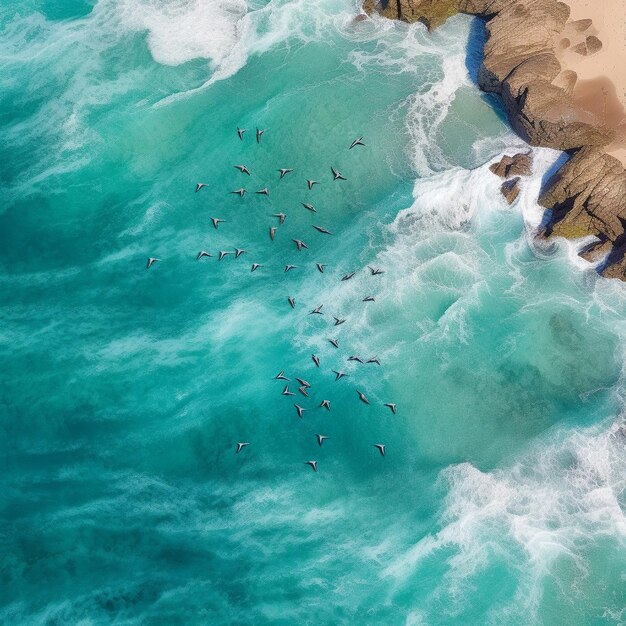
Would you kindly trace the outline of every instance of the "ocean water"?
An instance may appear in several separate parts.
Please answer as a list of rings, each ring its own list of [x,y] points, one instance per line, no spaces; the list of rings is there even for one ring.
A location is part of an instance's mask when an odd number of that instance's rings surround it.
[[[474,22],[460,15],[435,32],[374,18],[355,22],[357,0],[4,0],[0,5],[0,504],[0,624],[182,624],[623,624],[626,620],[626,436],[623,426],[626,291],[623,284],[602,279],[564,243],[537,249],[531,235],[542,216],[533,199],[560,154],[536,149],[534,169],[514,207],[505,204],[488,164],[523,147],[498,110],[472,83]],[[310,397],[282,397],[278,371],[311,382]],[[241,256],[195,260],[199,250],[230,250],[247,249]],[[267,234],[280,210],[288,215],[272,242]],[[379,356],[380,365],[346,361],[350,355]],[[349,180],[332,182],[331,164]],[[252,170],[249,178],[232,167],[241,162]],[[228,192],[243,186],[250,192],[242,199]],[[256,127],[267,129],[259,145],[253,139]],[[303,239],[309,248],[298,252],[291,239]],[[363,134],[366,147],[347,148]],[[280,166],[296,170],[279,181]],[[316,232],[311,225],[329,228],[333,237]],[[305,178],[322,181],[308,192]],[[307,314],[322,303],[325,316]],[[350,375],[335,383],[333,369]],[[252,193],[267,185],[270,198]],[[147,271],[147,257],[162,259]],[[237,441],[251,444],[235,455]],[[227,220],[214,230],[211,217]],[[294,401],[307,409],[300,420]],[[367,265],[386,271],[372,277]],[[330,437],[319,448],[316,433]],[[317,459],[317,474],[304,464]],[[236,127],[249,129],[241,142]],[[347,321],[333,327],[333,314]],[[383,404],[397,403],[395,416]]]

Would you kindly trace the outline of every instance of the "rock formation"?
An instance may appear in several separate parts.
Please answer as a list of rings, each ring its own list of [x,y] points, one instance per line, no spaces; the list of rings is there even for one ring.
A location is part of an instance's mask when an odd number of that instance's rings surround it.
[[[519,194],[520,190],[519,184],[521,179],[520,177],[516,177],[505,181],[501,186],[501,192],[510,206],[516,199]]]
[[[528,153],[519,153],[513,156],[504,155],[498,163],[491,164],[490,169],[495,175],[506,179],[501,186],[501,192],[509,204],[513,203],[519,194],[521,176],[529,176],[532,172],[532,156],[530,152]]]
[[[410,22],[420,20],[432,29],[457,12],[473,14],[486,20],[487,39],[478,78],[480,88],[501,97],[513,129],[530,144],[568,151],[572,157],[548,183],[539,200],[541,205],[550,211],[545,229],[539,236],[561,236],[574,239],[592,235],[597,242],[587,247],[580,253],[589,260],[601,261],[600,270],[605,276],[626,279],[626,172],[620,161],[606,153],[602,148],[614,140],[616,130],[573,96],[577,80],[576,72],[562,68],[558,55],[565,50],[585,56],[599,52],[603,42],[591,31],[592,20],[569,21],[570,8],[559,0],[364,0],[365,11],[377,11],[388,17]],[[527,174],[506,169],[513,166],[504,159],[491,170],[505,178]],[[517,196],[519,181],[505,181],[502,191],[511,203]]]
[[[421,0],[416,2],[415,0],[365,0],[363,5],[366,12],[371,12],[375,10],[379,12],[386,17],[392,19],[400,19],[409,22],[419,21],[425,24],[430,31],[443,23],[450,17],[458,12],[457,4],[457,0]]]
[[[574,155],[556,174],[540,197],[539,203],[551,211],[550,218],[542,235],[547,237],[555,235],[575,239],[590,235],[597,237],[597,241],[584,249],[581,255],[589,260],[606,258],[600,269],[605,276],[616,277],[626,280],[626,264],[624,256],[626,249],[626,175],[620,162],[595,148],[583,148]]]
[[[490,169],[493,173],[502,178],[508,178],[512,176],[529,176],[532,172],[532,161],[533,161],[531,153],[519,153],[513,156],[506,155],[497,163],[491,165]]]

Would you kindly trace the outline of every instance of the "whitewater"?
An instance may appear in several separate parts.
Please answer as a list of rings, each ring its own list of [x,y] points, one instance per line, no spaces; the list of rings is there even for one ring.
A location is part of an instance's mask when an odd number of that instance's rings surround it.
[[[508,206],[488,165],[528,148],[510,129],[502,110],[474,84],[482,31],[469,16],[457,16],[436,31],[377,18],[357,19],[358,0],[15,0],[0,3],[0,486],[0,622],[8,624],[465,624],[623,624],[626,619],[626,371],[626,290],[621,282],[602,279],[566,242],[544,245],[534,239],[543,214],[535,199],[562,154],[533,148],[533,174],[523,178],[519,200]],[[311,382],[310,398],[281,396],[280,370]],[[351,355],[379,358],[381,366],[346,360]],[[246,249],[219,262],[218,250]],[[240,162],[251,168],[249,179],[232,167]],[[331,164],[349,180],[332,182]],[[291,239],[305,240],[310,249],[298,252]],[[253,138],[256,127],[266,129],[260,144]],[[317,233],[312,225],[326,226],[334,236]],[[228,192],[247,186],[243,200]],[[322,303],[326,316],[307,314]],[[347,148],[361,134],[365,147]],[[295,169],[279,181],[277,168]],[[305,178],[322,181],[308,192]],[[308,409],[300,420],[293,401]],[[269,186],[269,199],[252,193]],[[215,255],[196,262],[200,249]],[[332,369],[349,374],[336,383]],[[288,214],[282,227],[271,215]],[[162,259],[147,271],[147,257]],[[211,216],[227,220],[214,229]],[[347,320],[335,328],[332,314]],[[329,436],[320,448],[315,434]],[[237,442],[251,443],[236,455]],[[317,473],[304,463],[317,459]]]

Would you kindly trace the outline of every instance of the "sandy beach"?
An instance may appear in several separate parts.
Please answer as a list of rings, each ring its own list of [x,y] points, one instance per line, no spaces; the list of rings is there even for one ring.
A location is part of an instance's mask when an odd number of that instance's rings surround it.
[[[571,11],[570,19],[559,43],[559,58],[563,71],[570,70],[576,72],[578,78],[573,94],[574,99],[586,110],[590,112],[604,124],[616,131],[616,141],[606,148],[606,152],[617,158],[626,166],[626,0],[565,0]],[[601,49],[596,51],[597,41],[601,42]]]

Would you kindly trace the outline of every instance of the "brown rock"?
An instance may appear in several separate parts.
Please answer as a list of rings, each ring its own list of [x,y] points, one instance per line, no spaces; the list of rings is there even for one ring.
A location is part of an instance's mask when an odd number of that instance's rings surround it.
[[[551,217],[542,235],[549,236],[556,235],[574,239],[592,235],[598,238],[598,244],[584,251],[586,258],[597,261],[606,252],[608,243],[611,249],[602,273],[608,276],[613,276],[621,271],[622,266],[626,269],[623,252],[626,251],[626,235],[624,231],[626,220],[626,172],[618,160],[593,148],[584,148],[576,153],[557,173],[539,199],[540,204],[551,211]]]
[[[377,4],[375,0],[364,0],[363,5],[363,11],[368,14],[371,14],[378,11],[378,9]]]
[[[532,172],[533,157],[530,151],[526,153],[519,153],[513,156],[513,160],[511,164],[507,169],[507,176],[530,176]]]
[[[545,81],[539,81],[526,86],[519,96],[515,97],[506,91],[502,96],[513,128],[532,145],[538,145],[563,150],[575,149],[584,146],[600,146],[609,144],[614,134],[606,128],[588,123],[589,115],[575,105],[567,96],[564,90]]]
[[[363,9],[366,13],[370,14],[376,12],[389,19],[401,19],[398,9],[399,5],[396,1],[382,0],[364,0]]]
[[[458,0],[458,11],[474,15],[479,15],[486,18],[492,17],[511,3],[511,0]]]
[[[561,73],[561,66],[554,53],[550,51],[541,53],[533,56],[523,61],[512,70],[503,83],[503,91],[507,91],[512,97],[516,98],[529,86],[538,82],[542,82],[551,83]]]
[[[517,198],[519,194],[520,190],[519,184],[520,180],[520,177],[516,177],[502,183],[501,188],[501,192],[507,201],[510,206]]]
[[[430,31],[443,23],[450,17],[458,13],[457,0],[420,0],[416,2],[415,0],[400,0],[402,14],[402,18],[409,22],[420,21],[424,23]]]
[[[528,153],[519,153],[513,156],[504,155],[498,163],[495,163],[490,166],[490,170],[495,174],[503,178],[508,178],[512,176],[529,176],[532,172],[532,164],[533,160],[532,155],[529,151]]]
[[[576,77],[574,73],[565,74],[557,82],[562,70],[553,49],[569,17],[569,6],[554,0],[430,0],[379,0],[376,6],[384,15],[399,16],[408,21],[420,19],[432,26],[440,22],[443,17],[458,10],[485,15],[494,15],[486,25],[488,37],[484,50],[484,58],[479,73],[479,85],[485,91],[500,94],[512,126],[519,135],[531,144],[565,150],[575,149],[587,145],[604,145],[612,141],[612,133],[591,123],[586,114],[572,103],[571,96]],[[438,17],[433,19],[435,9]]]
[[[538,55],[549,54],[553,56],[553,44],[566,22],[569,15],[569,8],[560,2],[549,1],[531,3],[511,2],[486,24],[487,38],[484,50],[484,58],[479,77],[479,85],[483,90],[500,93],[503,83],[512,71],[525,61]],[[555,64],[551,61],[549,73],[553,73]],[[560,71],[560,65],[556,62]],[[544,61],[548,58],[543,56]]]
[[[590,55],[595,53],[602,49],[602,42],[598,37],[591,35],[586,38],[586,45],[588,52]]]
[[[588,50],[586,42],[581,42],[571,48],[571,51],[581,55],[583,56],[587,56],[588,54]]]
[[[586,260],[593,263],[599,258],[603,258],[611,252],[613,245],[610,241],[603,241],[599,239],[585,246],[580,250],[579,255]]]
[[[371,13],[375,11],[388,18],[402,20],[408,22],[422,21],[430,30],[444,23],[447,18],[458,13],[457,0],[365,0],[363,7],[366,12]]]
[[[554,44],[567,21],[570,9],[561,3],[551,0],[542,2],[512,2],[499,12],[487,25],[488,39],[485,46],[485,55],[479,74],[479,85],[483,90],[500,94],[514,130],[531,144],[566,150],[588,145],[603,145],[611,141],[612,133],[588,123],[584,114],[573,105],[570,98],[576,75],[570,74],[564,77],[565,84],[553,81],[560,75],[560,65],[553,51]]]
[[[506,178],[506,174],[507,168],[510,164],[513,158],[505,155],[498,163],[494,163],[489,167],[490,171],[496,175],[502,178]]]
[[[608,278],[617,278],[623,281],[626,281],[626,243],[620,243],[614,245],[607,257],[602,267],[601,271],[602,275]]]

